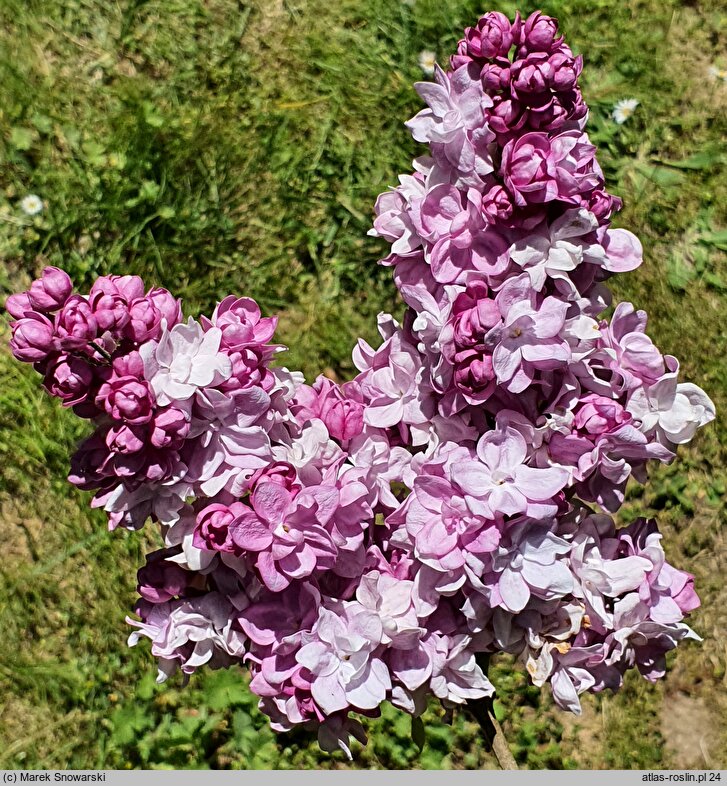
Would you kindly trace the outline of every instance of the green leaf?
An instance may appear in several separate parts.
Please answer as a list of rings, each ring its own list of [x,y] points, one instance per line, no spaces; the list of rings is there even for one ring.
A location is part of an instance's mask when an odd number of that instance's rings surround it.
[[[709,269],[711,260],[710,251],[706,245],[702,245],[694,244],[690,249],[690,256],[694,264],[694,270],[697,275],[702,274],[705,270]]]
[[[411,738],[420,753],[423,749],[426,741],[425,729],[422,717],[418,716],[416,717],[412,717],[411,726]]]
[[[21,127],[15,127],[11,129],[10,138],[10,142],[18,151],[27,151],[32,147],[36,134],[33,130]]]
[[[61,130],[61,137],[66,144],[73,149],[79,148],[81,141],[81,134],[80,130],[72,126],[64,125]]]
[[[658,159],[658,163],[662,164],[669,167],[688,170],[706,170],[711,168],[724,162],[724,157],[722,153],[715,149],[706,150],[700,151],[684,159],[675,161]]]
[[[115,745],[123,746],[131,744],[134,740],[140,737],[142,732],[150,728],[153,723],[152,717],[148,716],[145,707],[133,704],[118,708],[113,714],[111,720],[113,726],[112,741]]]
[[[699,238],[700,241],[707,244],[712,245],[721,250],[727,251],[727,230],[719,230],[719,231],[702,234]]]
[[[144,120],[150,127],[159,128],[165,124],[165,119],[158,109],[153,103],[146,101],[143,105]]]
[[[704,282],[709,286],[713,288],[718,290],[723,291],[727,290],[727,283],[717,274],[710,271],[706,271],[704,275]]]
[[[136,698],[145,701],[151,699],[158,690],[158,684],[156,681],[154,673],[150,670],[138,681],[136,688]]]
[[[31,119],[34,126],[39,132],[46,135],[50,134],[53,128],[53,122],[51,118],[41,113],[35,113]]]
[[[651,166],[647,164],[639,163],[634,167],[643,177],[663,188],[667,188],[680,185],[684,182],[685,177],[680,171],[674,171],[668,167],[664,166],[656,165]]]
[[[107,161],[105,153],[105,148],[100,143],[90,140],[88,140],[82,143],[82,150],[87,160],[92,166],[97,167],[105,166]]]
[[[193,719],[185,718],[180,721],[173,723],[167,733],[167,739],[176,744],[181,744],[191,742],[195,739],[194,731],[195,733],[197,726]]]
[[[674,253],[669,258],[667,265],[667,282],[671,288],[678,291],[682,291],[686,290],[688,285],[695,277],[695,271],[692,265],[678,253]]]
[[[233,670],[217,672],[214,680],[210,680],[207,685],[206,702],[211,709],[217,711],[222,711],[229,708],[249,704],[251,700],[248,688],[239,671]]]

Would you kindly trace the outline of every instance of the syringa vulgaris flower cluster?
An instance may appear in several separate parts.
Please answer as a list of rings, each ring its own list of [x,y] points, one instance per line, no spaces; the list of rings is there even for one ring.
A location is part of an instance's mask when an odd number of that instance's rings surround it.
[[[349,736],[365,739],[356,715],[375,715],[385,700],[417,717],[432,695],[450,707],[489,697],[495,689],[481,667],[482,656],[504,652],[519,655],[535,685],[549,684],[558,705],[578,713],[580,693],[619,687],[625,671],[634,666],[650,681],[664,675],[665,653],[693,633],[683,617],[699,605],[691,576],[666,562],[656,522],[641,519],[619,528],[611,516],[620,508],[628,478],[644,481],[647,460],[666,461],[715,415],[711,400],[697,386],[678,381],[678,361],[660,352],[645,333],[646,315],[626,302],[616,306],[610,321],[601,317],[611,300],[604,281],[641,264],[641,245],[630,232],[609,227],[621,200],[609,194],[585,129],[587,109],[577,84],[583,63],[562,40],[555,20],[536,12],[524,20],[490,12],[466,30],[447,73],[437,67],[434,82],[415,86],[428,106],[407,124],[415,139],[430,148],[398,186],[379,197],[372,234],[391,243],[388,264],[407,308],[401,324],[388,314],[379,316],[380,347],[360,341],[353,353],[359,376],[340,386],[321,376],[313,383],[270,363],[281,347],[272,342],[276,324],[249,298],[226,297],[209,318],[183,320],[180,302],[164,289],[146,290],[138,276],[99,277],[87,295],[74,294],[67,274],[49,267],[29,291],[9,298],[15,357],[36,366],[49,393],[93,423],[94,431],[74,456],[70,479],[107,512],[111,527],[140,528],[149,517],[160,526],[166,548],[149,555],[139,574],[139,595],[130,643],[149,638],[162,681],[174,672],[243,664],[274,729],[310,726],[325,749],[349,748]]]

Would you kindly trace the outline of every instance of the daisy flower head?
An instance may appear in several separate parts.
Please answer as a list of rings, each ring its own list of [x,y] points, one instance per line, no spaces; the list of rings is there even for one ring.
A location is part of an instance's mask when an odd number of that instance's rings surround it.
[[[640,102],[636,99],[630,98],[632,99],[622,99],[615,104],[612,113],[612,117],[615,122],[620,125],[625,123],[633,114]]]
[[[428,50],[424,50],[419,53],[418,63],[422,71],[428,76],[433,76],[436,62],[436,54],[433,52]]]
[[[39,196],[32,194],[27,194],[20,202],[20,206],[25,215],[34,216],[40,213],[43,209],[43,203]]]

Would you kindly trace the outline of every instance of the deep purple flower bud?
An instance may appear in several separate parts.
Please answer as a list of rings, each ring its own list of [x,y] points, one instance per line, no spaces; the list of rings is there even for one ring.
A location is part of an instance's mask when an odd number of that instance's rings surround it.
[[[99,408],[104,408],[111,417],[131,425],[136,425],[148,422],[152,416],[154,405],[153,396],[147,381],[141,381],[133,377],[115,377],[102,385],[96,397],[96,403]]]
[[[274,334],[277,324],[277,318],[263,318],[257,303],[250,298],[237,298],[233,296],[228,296],[217,305],[210,323],[222,330],[222,346],[232,351],[239,351],[247,347],[256,348],[268,342]]]
[[[485,353],[481,350],[473,349],[457,353],[455,360],[454,382],[457,387],[468,394],[482,394],[494,385],[495,374],[491,355]]]
[[[144,454],[145,462],[143,467],[139,469],[134,469],[133,474],[138,474],[148,482],[154,483],[161,482],[173,476],[174,472],[178,466],[178,455],[173,451],[163,451],[151,450]]]
[[[214,551],[221,551],[233,553],[239,551],[232,539],[230,531],[230,526],[243,511],[249,511],[249,508],[241,503],[234,503],[230,506],[219,504],[208,505],[197,515],[197,522],[193,536],[193,545],[197,548]]]
[[[510,81],[510,62],[505,59],[498,59],[490,63],[485,64],[482,69],[480,77],[485,90],[491,92],[496,92],[505,90],[509,87]]]
[[[111,275],[98,278],[94,283],[89,294],[89,298],[93,298],[99,292],[110,295],[119,295],[125,299],[129,305],[133,300],[144,296],[144,287],[143,280],[138,276],[127,275],[125,276]]]
[[[44,315],[31,311],[26,316],[11,324],[13,336],[10,342],[10,348],[14,356],[22,362],[33,362],[45,360],[54,347],[54,330],[53,325]]]
[[[442,335],[443,345],[450,344],[450,336],[456,350],[465,349],[477,345],[481,345],[485,335],[491,328],[501,322],[501,316],[498,306],[491,295],[485,282],[480,280],[474,280],[468,284],[465,290],[457,296],[452,306],[452,313],[449,321]],[[443,346],[443,351],[448,358],[452,359],[454,354],[448,346]]]
[[[97,489],[109,482],[101,472],[101,468],[109,457],[109,450],[101,433],[97,432],[90,437],[83,441],[71,458],[71,471],[68,477],[69,482],[79,488],[86,490]]]
[[[135,483],[145,480],[145,471],[147,455],[147,450],[141,449],[137,451],[125,450],[119,450],[112,453],[103,466],[103,470],[105,474],[119,478],[133,479]],[[130,447],[133,442],[129,442]]]
[[[151,603],[156,604],[164,603],[176,597],[183,595],[189,584],[194,574],[182,568],[177,564],[166,559],[170,552],[167,548],[151,553],[146,556],[147,563],[137,571],[138,591],[142,598]]]
[[[62,307],[72,292],[72,282],[67,273],[55,267],[48,266],[43,271],[40,279],[35,280],[31,285],[28,295],[31,305],[37,310],[49,312],[56,311]]]
[[[518,60],[513,63],[510,70],[510,83],[513,94],[520,98],[540,94],[548,90],[552,79],[552,67],[546,54],[540,53],[529,54],[525,59]]]
[[[578,205],[592,190],[603,187],[603,175],[595,159],[595,148],[581,131],[567,131],[551,137],[542,132],[531,132],[507,143],[503,149],[501,171],[506,186],[518,206],[524,207],[528,204],[542,204],[557,199]]]
[[[456,53],[450,57],[450,64],[452,72],[455,71],[463,65],[466,65],[473,62],[471,57],[468,53],[467,41],[465,39],[461,39],[458,43]]]
[[[184,412],[174,407],[169,407],[155,413],[151,425],[152,429],[150,439],[151,444],[157,448],[175,450],[181,448],[190,430],[190,424]]]
[[[557,194],[556,175],[552,158],[550,142],[546,134],[533,132],[524,135],[507,143],[503,150],[501,171],[508,189],[518,205],[523,206],[529,203],[542,203],[556,198]]]
[[[33,311],[27,291],[23,293],[13,294],[6,299],[5,306],[6,309],[11,316],[16,319],[20,319],[26,316],[26,312]]]
[[[118,334],[129,321],[129,312],[128,303],[121,294],[111,294],[99,291],[90,297],[89,301],[100,330]]]
[[[64,407],[77,405],[86,399],[94,379],[94,374],[92,369],[83,359],[76,356],[63,354],[51,363],[45,373],[44,385],[50,394],[60,399]]]
[[[99,410],[95,403],[93,396],[86,396],[80,401],[72,405],[72,409],[75,415],[83,419],[93,419],[99,416]]]
[[[442,354],[454,368],[454,385],[464,393],[480,400],[489,396],[494,386],[495,375],[492,359],[492,348],[486,345],[485,339],[490,330],[502,321],[500,311],[485,282],[480,280],[474,280],[467,285],[466,290],[458,295],[452,305],[451,316],[442,331],[440,338]]]
[[[360,434],[363,429],[364,406],[358,402],[345,399],[336,399],[330,396],[322,403],[320,416],[332,437],[340,441],[348,440]]]
[[[141,344],[159,337],[161,333],[161,324],[162,314],[150,298],[144,297],[132,301],[129,307],[129,321],[125,328],[125,335],[136,343]]]
[[[527,113],[523,109],[519,102],[513,99],[506,99],[495,96],[493,99],[494,103],[487,113],[487,118],[488,124],[493,131],[500,136],[504,136],[512,134],[521,129],[525,124],[527,120]]]
[[[574,57],[567,47],[563,46],[560,50],[551,55],[548,60],[550,67],[550,86],[553,90],[560,91],[566,91],[575,89],[578,78],[582,72],[583,60],[582,56]]]
[[[619,211],[622,207],[622,200],[606,192],[605,189],[595,189],[582,203],[583,207],[593,213],[600,222],[606,222],[612,214]]]
[[[521,23],[519,14],[517,14],[515,21],[511,24],[508,18],[500,12],[489,12],[481,17],[475,27],[465,29],[465,40],[468,54],[474,59],[488,59],[507,56],[512,45],[519,39]]]
[[[488,192],[484,194],[482,201],[482,214],[485,220],[491,224],[497,224],[501,222],[506,221],[510,218],[513,212],[513,205],[509,194],[501,185],[495,185]]]
[[[106,444],[109,450],[114,453],[127,454],[135,454],[142,450],[145,446],[145,436],[146,432],[142,426],[134,426],[123,425],[113,427],[109,430],[106,436]]]
[[[303,423],[308,419],[317,418],[324,422],[329,433],[334,439],[347,440],[361,433],[363,426],[364,405],[358,401],[346,397],[339,385],[322,375],[317,378],[312,387],[303,385],[298,388],[292,409],[299,423]]]
[[[301,489],[295,468],[291,464],[281,461],[277,461],[255,472],[250,479],[249,484],[251,489],[260,483],[267,482],[271,482],[276,483],[294,494],[295,494]]]
[[[259,385],[267,391],[271,390],[275,383],[274,375],[266,368],[260,351],[250,348],[244,348],[238,352],[230,352],[228,356],[232,365],[232,375],[220,385],[219,389],[225,392],[230,392],[250,387],[254,385]]]
[[[168,329],[172,328],[182,320],[182,316],[181,301],[173,297],[169,291],[163,288],[154,288],[149,291],[146,298],[154,305],[161,315],[162,319],[166,319]]]
[[[67,301],[57,316],[56,333],[60,340],[61,347],[66,350],[73,350],[85,348],[89,342],[97,338],[98,332],[98,324],[91,307],[84,297],[78,295],[73,295]]]
[[[576,122],[579,128],[583,129],[588,115],[588,108],[579,89],[576,89],[567,93],[559,94],[560,103],[565,107],[568,113],[568,119],[573,122]]]
[[[584,398],[575,416],[574,425],[581,432],[594,438],[606,433],[611,432],[620,426],[631,421],[633,417],[625,411],[622,405],[616,401],[596,394],[591,394]]]
[[[562,42],[562,38],[556,38],[558,31],[558,23],[556,19],[547,16],[536,10],[523,22],[521,38],[522,45],[530,52],[542,52],[549,53]]]
[[[527,109],[527,121],[529,126],[534,130],[552,132],[560,130],[565,125],[569,118],[568,112],[562,105],[557,96],[550,94],[544,94],[542,97],[547,99],[543,102],[535,102]]]
[[[119,377],[134,377],[140,380],[144,378],[144,366],[143,361],[140,355],[137,351],[133,350],[127,354],[118,357],[113,360],[112,366],[114,374]]]

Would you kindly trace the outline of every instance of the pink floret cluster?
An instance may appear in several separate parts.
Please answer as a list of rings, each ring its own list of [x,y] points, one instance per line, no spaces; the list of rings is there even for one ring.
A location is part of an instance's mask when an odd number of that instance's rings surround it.
[[[611,303],[605,280],[641,264],[641,244],[632,234],[609,224],[621,201],[609,194],[584,127],[588,112],[576,82],[583,66],[559,36],[556,21],[538,12],[523,20],[489,12],[465,32],[447,74],[437,67],[434,82],[415,85],[427,106],[406,125],[430,151],[377,202],[373,234],[392,245],[385,259],[407,308],[401,323],[385,313],[379,316],[380,347],[360,341],[353,353],[359,376],[341,386],[322,376],[307,386],[300,374],[270,364],[282,346],[271,343],[276,325],[250,298],[226,297],[208,318],[183,320],[180,302],[164,289],[146,290],[138,276],[99,277],[87,295],[74,294],[67,274],[49,267],[27,292],[8,298],[14,355],[42,373],[47,391],[95,426],[72,460],[71,482],[95,493],[92,505],[105,509],[112,527],[140,528],[148,518],[159,524],[165,544],[139,571],[139,595],[130,643],[149,637],[162,681],[174,672],[244,664],[274,729],[315,728],[322,748],[349,752],[349,738],[366,739],[356,714],[375,716],[384,700],[417,717],[433,695],[448,707],[492,697],[495,689],[481,667],[484,655],[517,654],[535,685],[548,684],[558,705],[579,713],[579,694],[619,688],[626,670],[635,666],[649,681],[664,675],[666,652],[694,634],[683,620],[699,603],[691,576],[666,562],[656,523],[642,519],[619,529],[614,522],[629,477],[643,482],[648,459],[666,462],[714,416],[714,405],[700,387],[678,381],[678,361],[659,352],[645,332],[646,314],[627,303],[616,306],[610,321],[600,316]]]

